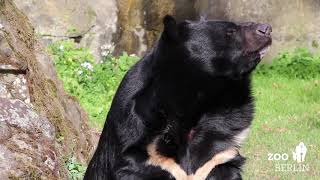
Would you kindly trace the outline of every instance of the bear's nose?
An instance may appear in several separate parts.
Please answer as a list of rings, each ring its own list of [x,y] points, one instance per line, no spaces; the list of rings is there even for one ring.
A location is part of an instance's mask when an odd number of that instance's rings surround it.
[[[258,24],[256,32],[257,32],[257,34],[265,36],[270,36],[271,32],[272,32],[272,28],[271,25],[267,24]]]

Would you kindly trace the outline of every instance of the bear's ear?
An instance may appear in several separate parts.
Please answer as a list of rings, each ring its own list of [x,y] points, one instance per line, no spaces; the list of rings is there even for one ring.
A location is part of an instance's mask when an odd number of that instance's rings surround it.
[[[163,19],[164,29],[163,35],[164,35],[166,39],[176,41],[178,38],[178,29],[176,20],[171,16],[170,15],[166,15]]]

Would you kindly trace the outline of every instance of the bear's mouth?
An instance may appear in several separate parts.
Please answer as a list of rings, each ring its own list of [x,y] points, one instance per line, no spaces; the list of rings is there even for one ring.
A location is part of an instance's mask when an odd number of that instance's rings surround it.
[[[260,60],[261,59],[266,55],[270,48],[270,45],[267,45],[267,46],[263,48],[258,51],[260,56]]]

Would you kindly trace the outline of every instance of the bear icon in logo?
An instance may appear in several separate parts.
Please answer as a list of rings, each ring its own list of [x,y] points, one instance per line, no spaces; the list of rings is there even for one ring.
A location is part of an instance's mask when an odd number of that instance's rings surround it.
[[[303,142],[300,142],[298,146],[296,146],[295,151],[295,153],[293,150],[292,154],[293,152],[293,159],[299,163],[303,162],[305,161],[305,157],[306,155],[307,149]]]

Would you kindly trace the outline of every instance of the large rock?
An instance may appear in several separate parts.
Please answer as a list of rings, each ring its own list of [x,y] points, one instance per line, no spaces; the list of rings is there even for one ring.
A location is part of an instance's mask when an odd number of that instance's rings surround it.
[[[292,49],[298,47],[307,47],[313,50],[319,49],[320,37],[320,0],[298,0],[294,1],[290,0],[269,0],[256,2],[258,0],[240,0],[236,1],[232,0],[197,0],[195,5],[198,14],[202,14],[206,15],[210,18],[215,19],[229,20],[241,22],[242,21],[256,21],[270,23],[273,28],[273,44],[268,58],[275,56],[279,52]]]
[[[139,55],[147,50],[146,43],[146,32],[144,28],[144,19],[143,0],[118,0],[119,16],[119,33],[117,41],[118,41],[116,49],[116,53],[119,54],[124,50],[131,54],[135,53]]]
[[[26,14],[36,29],[36,32],[43,36],[72,37],[78,36],[83,34],[90,30],[90,28],[94,25],[94,21],[96,17],[96,14],[92,8],[88,6],[85,0],[43,0],[39,1],[29,0],[14,0],[15,4]]]
[[[118,18],[117,11],[118,13],[117,7],[116,0],[91,0],[87,2],[89,7],[93,9],[96,15],[93,28],[92,27],[91,31],[85,34],[81,42],[85,47],[89,47],[98,62],[102,57],[103,59],[102,52],[106,50],[101,47],[109,47],[108,52],[112,53],[114,48],[114,37],[117,30],[117,22]]]
[[[64,39],[74,39],[82,45],[90,48],[98,62],[102,57],[102,53],[107,50],[100,47],[108,47],[107,52],[112,51],[116,48],[115,54],[118,55],[125,51],[131,54],[143,55],[146,50],[151,47],[154,42],[158,38],[162,28],[162,17],[167,14],[175,15],[179,19],[194,19],[195,15],[194,0],[155,0],[151,1],[147,0],[93,0],[89,1],[83,0],[44,0],[40,1],[28,0],[14,0],[18,7],[28,16],[36,30],[37,34],[41,36],[43,44],[48,44],[54,41]]]
[[[59,166],[54,170],[59,178],[67,178],[66,168],[63,165],[63,157],[73,155],[81,162],[84,163],[89,159],[93,149],[91,133],[87,123],[88,119],[86,114],[75,99],[67,94],[64,90],[62,84],[58,79],[51,59],[45,52],[35,36],[34,29],[29,22],[28,18],[20,11],[19,11],[11,0],[0,0],[0,22],[1,26],[0,31],[0,63],[9,64],[11,71],[7,74],[0,77],[0,86],[3,98],[18,98],[24,101],[25,96],[19,96],[21,92],[13,86],[13,90],[7,87],[16,84],[16,88],[23,87],[24,83],[27,87],[26,95],[35,112],[46,118],[53,125],[56,132],[54,138],[57,159],[54,159],[59,161]],[[11,137],[18,139],[23,139],[23,141],[32,140],[22,134],[17,134],[17,132],[13,132]],[[1,131],[8,132],[12,132],[12,128],[0,128]],[[31,155],[28,152],[22,159],[29,160]],[[37,130],[37,124],[33,124],[31,119],[30,125]],[[1,147],[3,151],[10,151],[7,146]],[[0,66],[0,73],[6,72],[2,66]],[[21,171],[29,171],[27,165],[25,169],[21,168]],[[33,143],[44,143],[44,141],[36,142],[36,138]],[[7,161],[11,161],[9,155]],[[30,128],[28,124],[25,128]],[[38,165],[33,167],[37,169]],[[13,121],[9,119],[5,121]],[[43,152],[40,148],[39,152]]]
[[[79,42],[83,45],[90,48],[98,61],[100,60],[102,51],[101,46],[108,47],[113,50],[116,45],[115,55],[120,55],[124,50],[131,54],[143,55],[146,50],[157,40],[162,29],[162,17],[167,14],[174,15],[178,20],[187,19],[196,19],[201,15],[205,15],[212,19],[239,21],[258,21],[270,23],[274,29],[274,43],[271,53],[269,57],[276,55],[280,51],[291,49],[300,46],[304,46],[308,47],[312,50],[318,49],[320,41],[320,29],[318,25],[320,22],[320,1],[316,0],[297,0],[293,2],[290,0],[268,0],[257,3],[257,0],[240,0],[236,1],[228,0],[146,0],[93,0],[89,1],[81,0],[44,0],[40,1],[28,0],[14,0],[18,5],[28,16],[35,27],[38,34],[42,35],[45,42],[50,42],[59,39],[72,38]]]
[[[57,152],[55,146],[55,131],[53,126],[47,118],[40,116],[20,100],[11,100],[0,98],[0,172],[0,176],[2,180],[18,178],[33,179],[57,179],[59,176],[59,162]]]
[[[43,42],[47,44],[57,40],[72,38],[80,42],[84,47],[89,47],[98,61],[101,59],[101,55],[104,50],[100,47],[108,47],[112,51],[116,47],[115,55],[118,55],[125,51],[131,54],[143,55],[146,50],[152,46],[159,36],[162,29],[162,17],[167,14],[175,15],[179,19],[194,19],[195,15],[194,0],[155,0],[151,1],[147,0],[93,0],[89,1],[83,0],[44,0],[40,1],[28,0],[14,0],[19,8],[28,16],[36,31],[42,38]]]
[[[187,19],[194,19],[195,17],[194,0],[155,0],[151,1],[147,0],[117,0],[119,12],[118,15],[118,26],[119,24],[118,37],[115,41],[117,41],[116,54],[120,54],[123,50],[131,54],[143,55],[146,50],[151,47],[158,38],[162,30],[162,19],[165,15],[170,14],[175,16],[178,20]]]
[[[31,105],[30,102],[30,98],[28,89],[27,85],[27,81],[25,75],[23,74],[13,74],[7,73],[9,74],[0,74],[0,98],[14,99],[18,99],[23,101],[26,103]],[[0,71],[2,70],[6,70],[6,69],[0,67]],[[6,68],[8,69],[7,70],[12,70],[10,69]]]
[[[44,43],[47,44],[53,41],[71,38],[85,46],[90,48],[97,60],[101,59],[101,46],[106,45],[112,45],[113,34],[116,32],[117,18],[117,8],[115,0],[89,0],[91,1],[83,0],[43,0],[39,1],[29,0],[14,0],[18,7],[20,9],[28,16],[37,33],[41,36]]]

